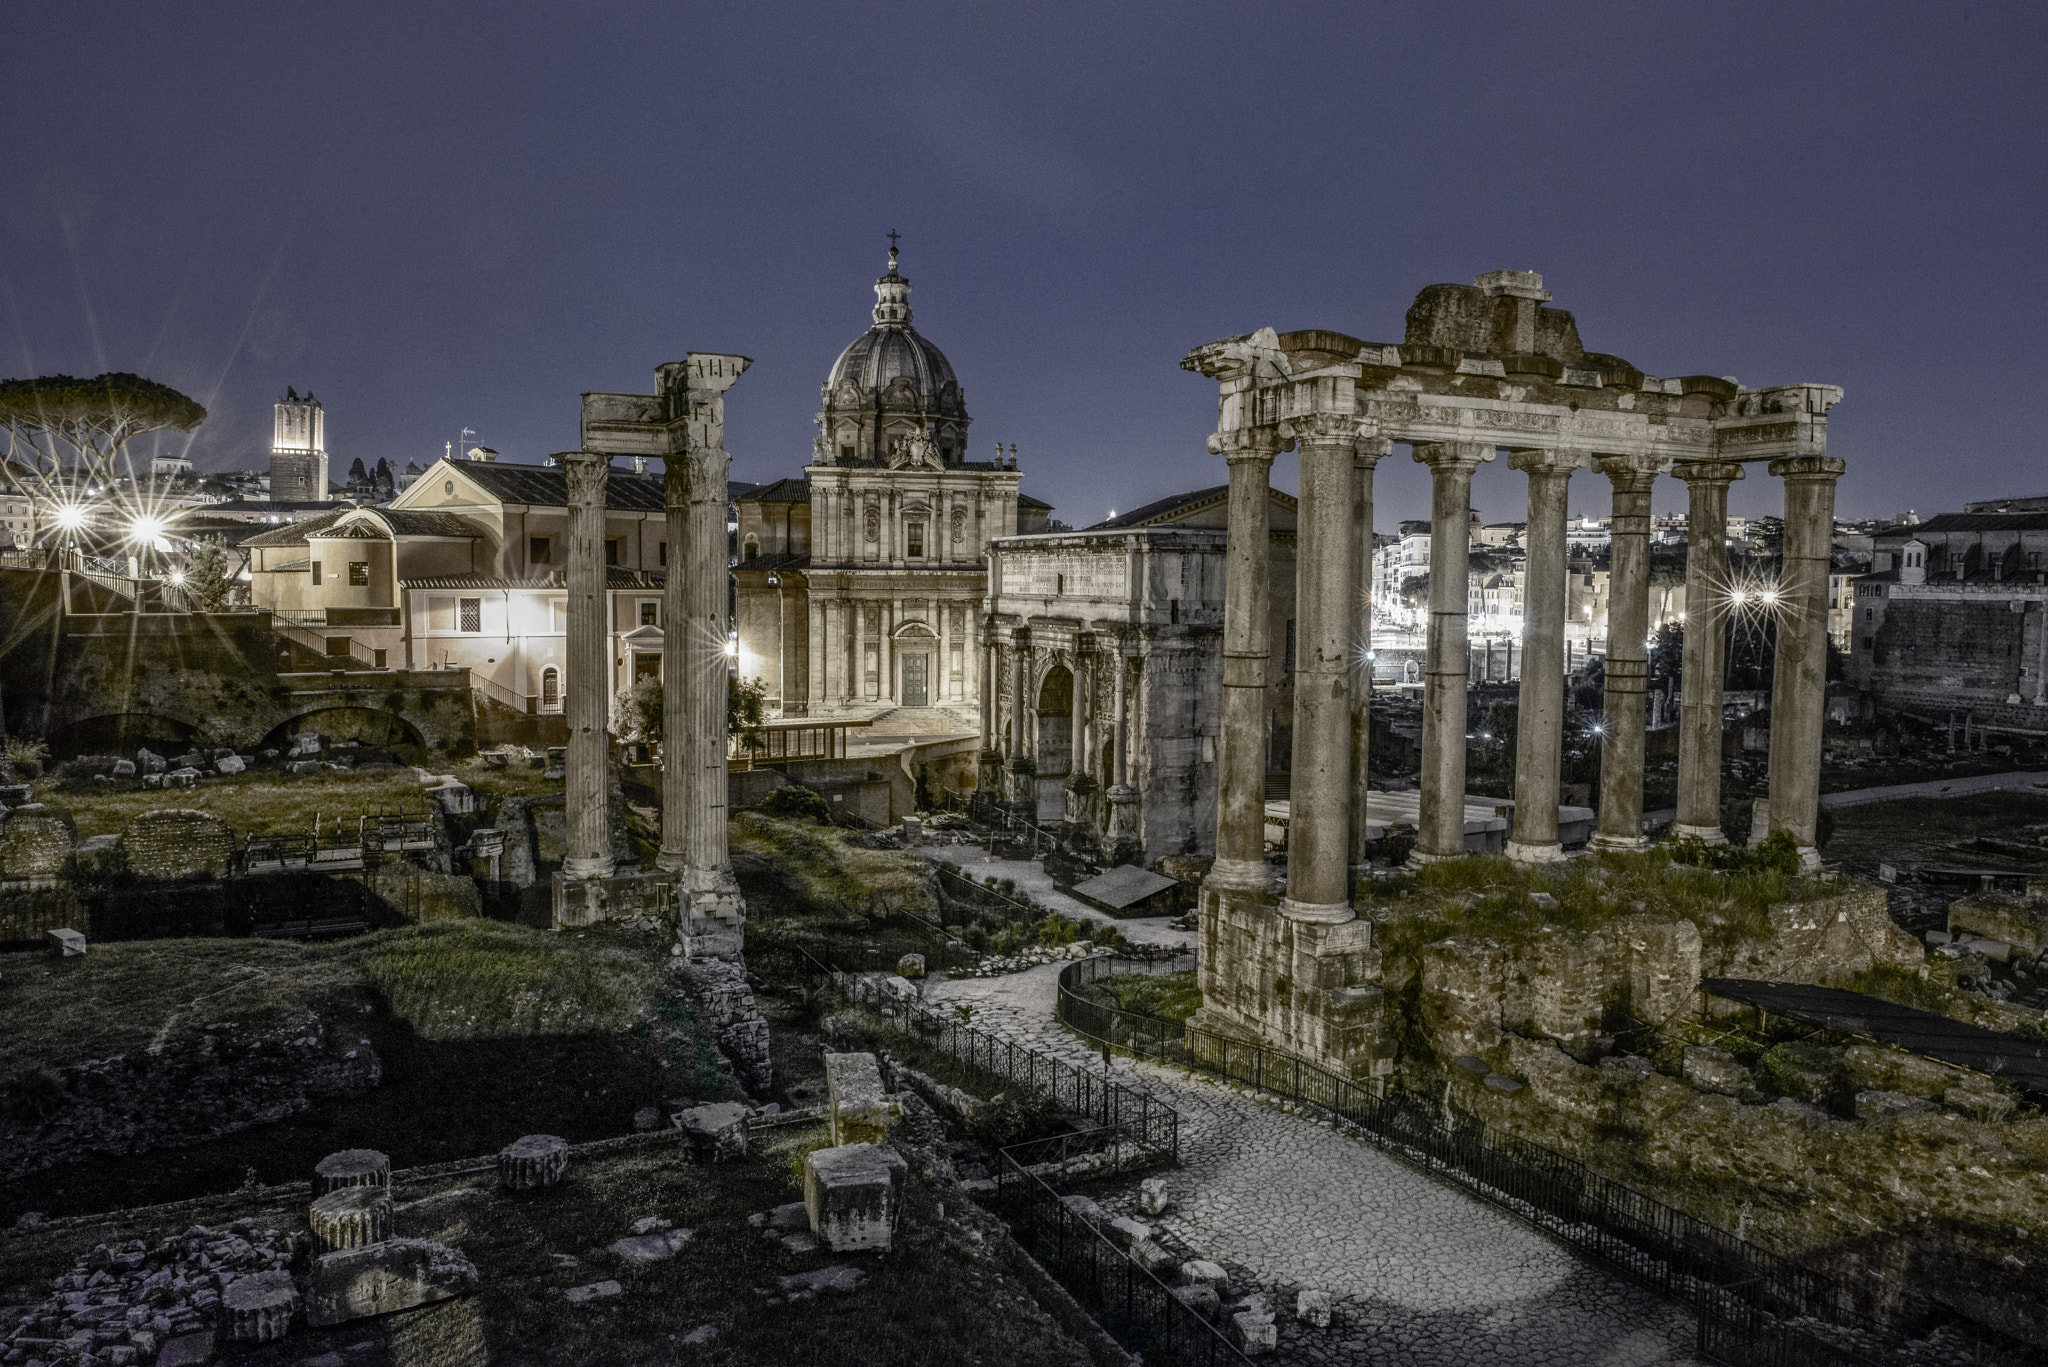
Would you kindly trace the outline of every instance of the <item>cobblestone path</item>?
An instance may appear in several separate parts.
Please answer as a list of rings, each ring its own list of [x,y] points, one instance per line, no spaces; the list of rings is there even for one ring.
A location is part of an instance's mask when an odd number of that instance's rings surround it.
[[[1336,1127],[1198,1074],[1118,1059],[1112,1073],[1174,1106],[1181,1116],[1181,1169],[1167,1174],[1176,1208],[1155,1221],[1187,1254],[1217,1261],[1232,1273],[1234,1293],[1264,1291],[1278,1315],[1282,1340],[1276,1362],[1291,1364],[1389,1364],[1393,1367],[1580,1367],[1696,1363],[1692,1311],[1608,1272],[1482,1202],[1422,1176]],[[973,1004],[976,1023],[1076,1061],[1100,1060],[1053,1020],[1058,964],[1005,977],[931,982],[928,1001]],[[1296,1291],[1326,1289],[1337,1298],[1336,1316],[1325,1331],[1292,1320]],[[1134,1179],[1098,1198],[1118,1213],[1133,1213]]]

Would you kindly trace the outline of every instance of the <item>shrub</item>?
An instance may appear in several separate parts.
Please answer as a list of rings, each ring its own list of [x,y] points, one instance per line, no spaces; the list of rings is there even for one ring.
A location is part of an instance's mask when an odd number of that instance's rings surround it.
[[[1728,845],[1711,846],[1696,837],[1686,837],[1669,841],[1665,847],[1674,863],[1740,874],[1762,873],[1791,877],[1801,872],[1797,843],[1790,833],[1781,830],[1773,832],[1755,847]]]
[[[33,781],[43,776],[45,764],[49,757],[49,749],[46,743],[9,737],[4,741],[4,751],[6,762],[20,781]]]
[[[767,815],[796,819],[808,819],[823,823],[830,821],[830,807],[824,796],[811,789],[795,783],[772,790],[755,808]]]

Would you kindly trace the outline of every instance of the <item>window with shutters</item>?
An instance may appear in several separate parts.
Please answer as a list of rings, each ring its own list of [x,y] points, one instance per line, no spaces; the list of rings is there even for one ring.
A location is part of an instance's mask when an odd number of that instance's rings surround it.
[[[465,633],[475,633],[482,631],[481,614],[482,598],[465,598],[458,599],[458,630]]]
[[[353,562],[349,562],[348,579],[349,585],[353,587],[368,587],[370,580],[370,569],[369,562]]]

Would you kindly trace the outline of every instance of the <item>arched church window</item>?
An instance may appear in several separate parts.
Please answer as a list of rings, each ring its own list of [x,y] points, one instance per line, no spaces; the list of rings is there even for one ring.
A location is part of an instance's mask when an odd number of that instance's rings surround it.
[[[756,560],[759,553],[759,545],[757,536],[750,534],[746,539],[743,550],[743,558],[748,561]]]

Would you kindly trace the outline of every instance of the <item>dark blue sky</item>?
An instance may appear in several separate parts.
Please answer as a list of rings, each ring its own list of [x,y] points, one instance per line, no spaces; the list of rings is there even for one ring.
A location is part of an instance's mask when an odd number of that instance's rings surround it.
[[[2032,4],[1163,4],[1159,5],[77,4],[11,5],[0,104],[9,172],[0,231],[0,374],[135,369],[188,391],[213,410],[191,449],[206,468],[263,464],[273,398],[289,384],[322,397],[337,474],[355,457],[428,460],[465,426],[516,461],[575,445],[579,391],[650,388],[654,365],[696,348],[756,357],[728,406],[736,476],[795,474],[808,452],[819,385],[837,352],[865,327],[890,228],[901,228],[919,327],[949,353],[967,393],[976,454],[1015,441],[1031,490],[1074,524],[1225,475],[1201,443],[1213,423],[1214,386],[1175,367],[1189,346],[1266,324],[1395,341],[1417,289],[1500,267],[1538,269],[1589,345],[1653,372],[1842,384],[1831,449],[1850,460],[1844,514],[1952,508],[1967,498],[2048,491],[2042,444],[2048,7]],[[1426,512],[1426,474],[1401,452],[1381,468],[1380,525]],[[1521,478],[1497,464],[1480,475],[1474,496],[1489,517],[1518,516]],[[1776,506],[1776,484],[1757,469],[1733,501],[1738,512]],[[1604,501],[1581,475],[1574,508]]]

